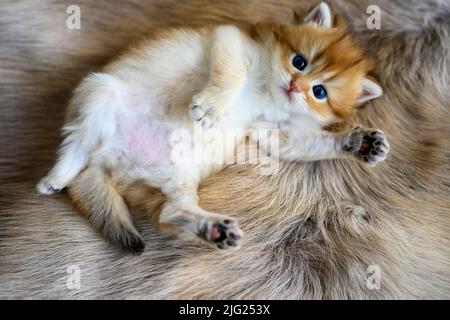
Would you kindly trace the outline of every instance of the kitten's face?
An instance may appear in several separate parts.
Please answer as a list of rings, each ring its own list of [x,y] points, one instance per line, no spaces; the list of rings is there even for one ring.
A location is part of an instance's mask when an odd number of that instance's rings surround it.
[[[292,112],[311,115],[323,123],[328,123],[342,120],[348,118],[352,113],[353,107],[358,104],[381,95],[382,91],[378,85],[367,77],[367,73],[373,68],[373,61],[365,55],[359,43],[346,30],[344,23],[338,20],[337,26],[332,26],[330,17],[318,17],[316,12],[315,19],[319,19],[319,24],[314,21],[299,25],[285,26],[278,26],[272,45],[272,72],[271,93],[276,103]],[[326,15],[331,13],[321,13]],[[325,9],[329,9],[327,5]]]

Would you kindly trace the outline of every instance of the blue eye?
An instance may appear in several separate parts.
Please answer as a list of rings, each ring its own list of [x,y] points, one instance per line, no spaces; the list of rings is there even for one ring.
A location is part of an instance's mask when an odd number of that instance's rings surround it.
[[[323,99],[327,96],[327,92],[325,88],[321,85],[315,85],[317,86],[313,86],[312,91],[313,89],[314,96],[318,99]]]
[[[306,68],[307,64],[306,60],[301,56],[297,54],[296,54],[293,59],[292,63],[294,67],[301,71],[302,71]]]

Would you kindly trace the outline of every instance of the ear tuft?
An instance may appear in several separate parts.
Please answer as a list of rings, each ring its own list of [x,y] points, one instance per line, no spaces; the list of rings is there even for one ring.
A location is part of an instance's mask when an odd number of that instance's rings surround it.
[[[308,23],[311,22],[316,24],[321,27],[330,28],[332,27],[332,15],[331,10],[329,6],[326,2],[321,2],[321,3],[312,9],[307,15],[304,19],[304,22]]]
[[[360,95],[357,100],[358,104],[361,104],[370,100],[380,97],[383,93],[383,91],[380,85],[375,82],[375,81],[368,78],[364,78],[362,82],[362,90]]]

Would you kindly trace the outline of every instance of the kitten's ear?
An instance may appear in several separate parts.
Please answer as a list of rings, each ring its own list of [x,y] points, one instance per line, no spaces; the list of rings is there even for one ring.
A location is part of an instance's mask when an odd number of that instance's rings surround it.
[[[315,7],[308,13],[304,19],[305,24],[306,23],[310,23],[311,22],[316,24],[321,27],[331,28],[332,26],[332,22],[333,18],[330,7],[329,6],[326,2],[321,2],[320,4]]]
[[[362,84],[362,89],[361,93],[358,98],[357,102],[359,106],[364,103],[370,100],[380,97],[383,93],[383,91],[380,85],[372,78],[367,77],[363,79]]]

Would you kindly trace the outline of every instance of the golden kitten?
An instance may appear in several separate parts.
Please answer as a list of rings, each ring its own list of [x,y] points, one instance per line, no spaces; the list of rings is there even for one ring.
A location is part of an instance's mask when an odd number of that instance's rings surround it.
[[[348,119],[355,107],[382,94],[380,86],[368,76],[373,66],[372,60],[366,56],[360,44],[348,31],[343,19],[333,15],[327,3],[320,3],[307,14],[302,23],[290,25],[263,23],[252,26],[225,25],[199,29],[177,29],[163,32],[158,39],[144,43],[108,66],[100,73],[92,74],[82,81],[70,102],[66,124],[63,129],[65,138],[61,146],[57,163],[47,176],[38,183],[37,190],[44,194],[56,193],[78,178],[77,187],[69,190],[73,200],[107,236],[131,251],[139,252],[144,249],[144,241],[135,228],[127,207],[117,188],[117,183],[131,183],[138,181],[160,189],[166,197],[159,219],[159,224],[189,239],[201,239],[220,249],[238,249],[243,234],[235,220],[222,214],[208,212],[198,205],[197,187],[202,179],[226,164],[210,160],[213,155],[204,151],[205,147],[223,151],[226,159],[234,156],[234,141],[242,141],[248,129],[268,128],[279,129],[283,135],[276,153],[283,161],[306,161],[346,157],[357,159],[371,166],[385,158],[389,148],[382,131],[357,127],[346,133],[333,133],[323,130],[325,126]],[[232,136],[222,136],[208,133],[223,132],[234,129]],[[184,161],[186,153],[201,161]],[[185,154],[179,157],[181,149]]]

